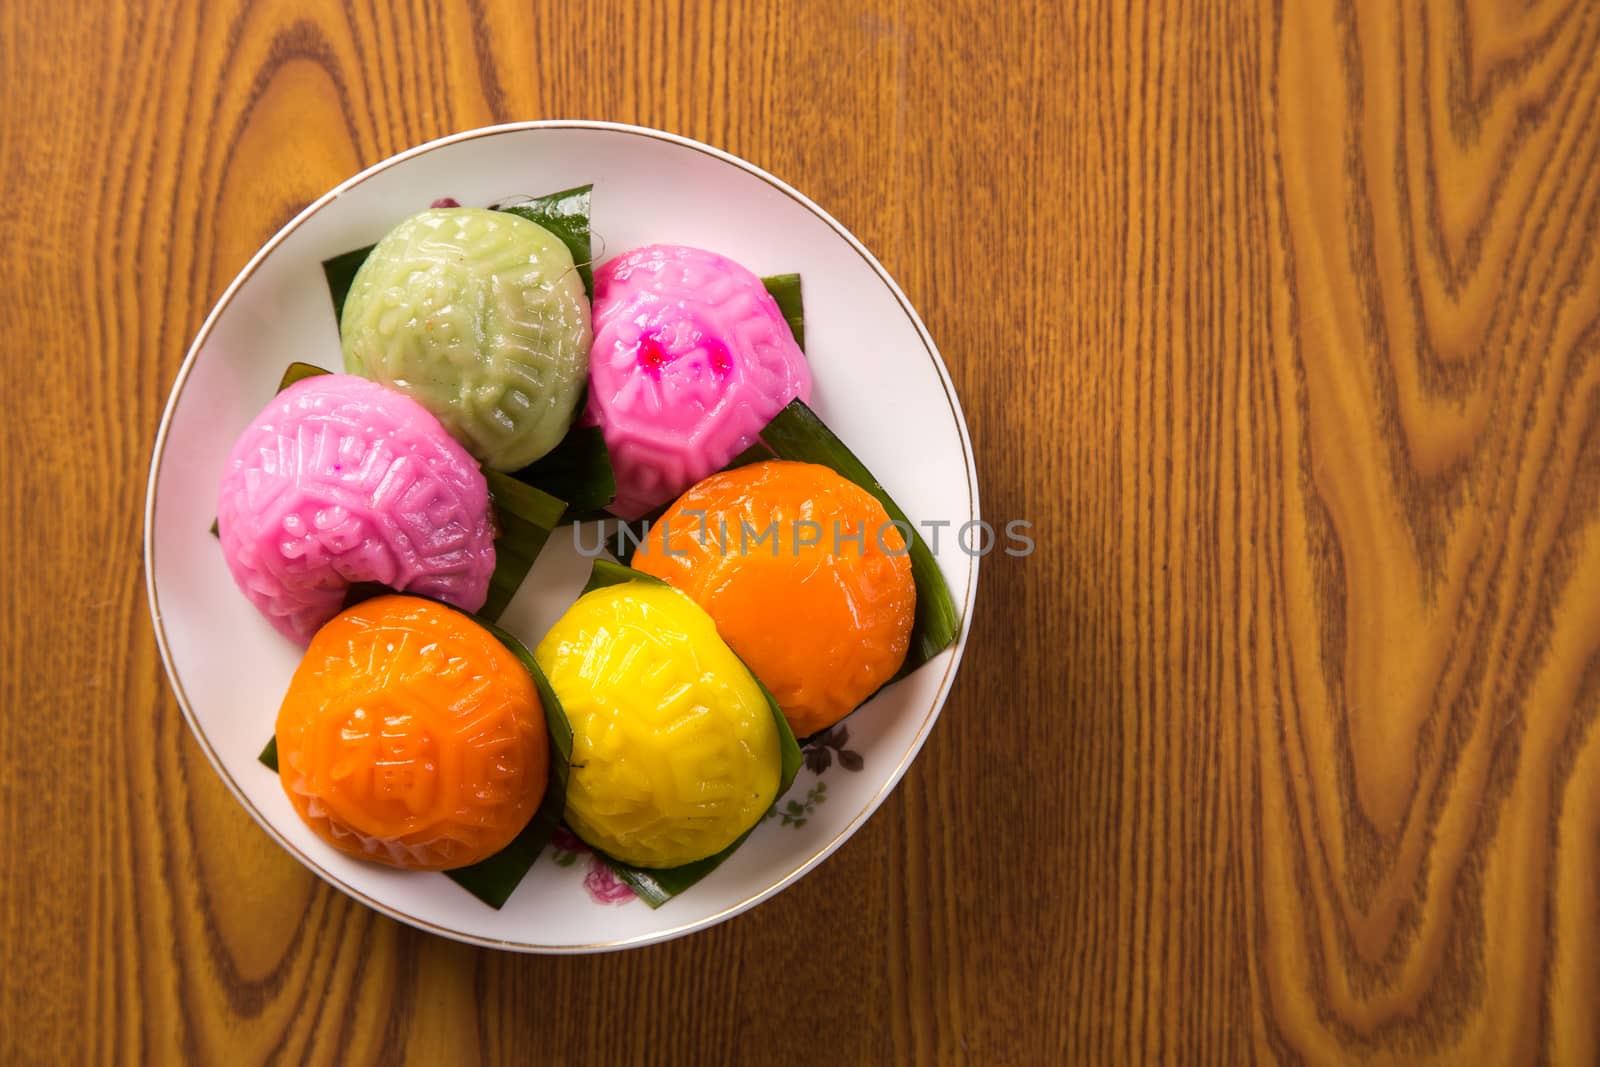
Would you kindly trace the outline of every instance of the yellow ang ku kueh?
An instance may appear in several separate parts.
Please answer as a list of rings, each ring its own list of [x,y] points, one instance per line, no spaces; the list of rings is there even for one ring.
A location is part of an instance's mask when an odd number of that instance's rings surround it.
[[[718,635],[712,619],[688,597],[664,585],[636,580],[593,590],[580,597],[541,641],[534,656],[563,707],[574,736],[565,812],[568,825],[585,842],[618,860],[641,867],[672,868],[720,853],[755,825],[774,802],[781,775],[780,738],[767,697],[749,671]]]

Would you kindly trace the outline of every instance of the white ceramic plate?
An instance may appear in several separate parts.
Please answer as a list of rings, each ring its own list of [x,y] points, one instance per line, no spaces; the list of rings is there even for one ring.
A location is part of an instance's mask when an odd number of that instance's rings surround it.
[[[206,320],[180,370],[155,443],[147,497],[145,563],[155,633],[176,694],[199,743],[236,796],[271,835],[312,870],[356,899],[413,926],[469,942],[536,952],[599,951],[666,940],[722,921],[771,896],[820,863],[869,817],[901,777],[927,736],[950,689],[966,640],[980,566],[953,544],[955,529],[980,517],[976,476],[962,411],[936,347],[900,289],[860,242],[812,201],[762,170],[714,148],[658,131],[607,123],[555,121],[506,125],[462,133],[406,151],[354,177],[312,204],[266,244],[231,284]],[[294,359],[338,367],[338,331],[319,264],[327,257],[374,242],[398,221],[444,195],[477,206],[518,194],[539,194],[593,182],[592,225],[601,259],[651,241],[689,244],[725,253],[761,275],[798,270],[803,276],[807,349],[815,380],[814,408],[876,474],[913,521],[948,520],[938,555],[962,618],[961,642],[847,718],[848,740],[820,776],[806,767],[785,799],[808,809],[801,819],[768,818],[725,865],[659,910],[610,891],[603,870],[586,855],[543,855],[501,911],[489,908],[442,875],[395,871],[342,856],[321,842],[296,817],[273,774],[256,761],[301,651],[262,619],[235,588],[210,530],[223,460],[235,437],[272,395],[283,368]],[[569,528],[555,535],[501,622],[532,645],[577,595],[590,565],[573,546]]]

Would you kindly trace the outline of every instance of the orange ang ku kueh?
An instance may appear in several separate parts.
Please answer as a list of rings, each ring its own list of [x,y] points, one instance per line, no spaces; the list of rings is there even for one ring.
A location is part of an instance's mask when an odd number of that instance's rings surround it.
[[[472,865],[502,850],[525,828],[542,800],[547,779],[548,741],[542,706],[528,671],[494,636],[468,616],[437,603],[409,596],[381,596],[345,610],[316,632],[281,704],[276,727],[281,784],[300,816],[325,841],[349,855],[411,870],[445,870]]]
[[[896,674],[907,654],[917,598],[904,539],[875,497],[825,466],[774,459],[715,474],[694,485],[667,510],[633,558],[632,565],[684,591],[712,616],[721,635],[773,694],[797,737],[805,737],[835,724]]]

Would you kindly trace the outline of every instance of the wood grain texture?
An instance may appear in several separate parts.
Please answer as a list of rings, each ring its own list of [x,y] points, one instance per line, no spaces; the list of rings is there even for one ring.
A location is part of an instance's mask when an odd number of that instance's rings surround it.
[[[1600,259],[1600,6],[1580,0],[1437,3],[728,4],[237,0],[68,4],[0,3],[0,520],[4,639],[0,644],[0,1062],[235,1063],[1597,1063],[1600,1054]],[[498,119],[578,116],[641,122],[704,139],[758,162],[811,194],[875,250],[928,320],[969,413],[987,515],[1035,522],[1038,554],[986,563],[967,665],[924,753],[880,814],[818,871],[754,913],[668,946],[591,959],[525,958],[468,948],[401,928],[323,887],[252,825],[200,755],[160,674],[138,566],[145,466],[167,388],[203,315],[255,248],[308,201],[361,167],[425,139]]]

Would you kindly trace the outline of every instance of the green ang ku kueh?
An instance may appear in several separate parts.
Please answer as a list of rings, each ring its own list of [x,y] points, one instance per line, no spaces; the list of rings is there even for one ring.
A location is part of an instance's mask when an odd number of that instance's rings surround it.
[[[381,240],[357,271],[343,305],[340,325],[345,369],[406,393],[426,407],[486,468],[517,471],[556,447],[573,423],[586,383],[591,331],[589,301],[568,245],[542,226],[511,213],[470,207],[426,210],[403,221]]]

